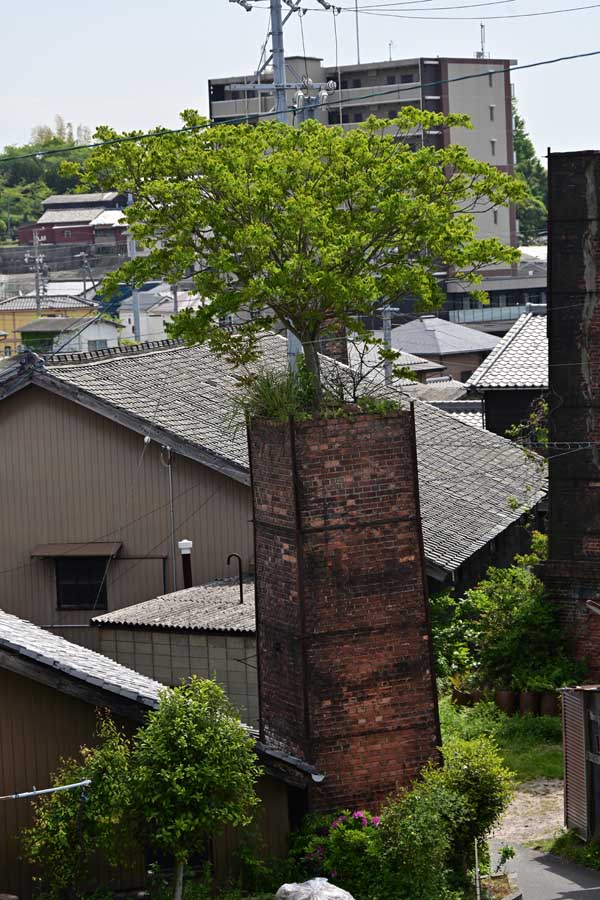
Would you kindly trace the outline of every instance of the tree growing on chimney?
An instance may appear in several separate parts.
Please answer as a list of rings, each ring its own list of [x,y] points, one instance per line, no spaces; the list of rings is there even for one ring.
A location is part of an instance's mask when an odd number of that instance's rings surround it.
[[[315,406],[320,398],[319,343],[346,329],[372,340],[358,317],[370,314],[377,300],[409,294],[418,298],[422,310],[436,308],[444,297],[439,284],[439,268],[450,267],[479,299],[480,270],[491,263],[516,263],[519,252],[494,238],[477,238],[476,212],[522,200],[528,192],[525,185],[486,163],[474,160],[462,146],[410,148],[409,137],[420,130],[471,127],[467,116],[434,113],[406,107],[392,120],[371,119],[349,132],[308,120],[298,129],[270,120],[256,125],[219,125],[212,127],[193,110],[182,113],[184,129],[147,139],[133,133],[123,142],[112,128],[99,128],[95,138],[113,143],[98,148],[84,166],[83,183],[132,194],[134,201],[125,213],[132,235],[149,254],[130,261],[105,279],[103,293],[108,293],[124,281],[139,283],[157,277],[174,282],[192,269],[195,288],[206,301],[201,310],[181,312],[170,333],[192,342],[203,341],[238,365],[256,355],[259,336],[279,321],[302,342],[307,369],[313,375]],[[219,322],[243,314],[234,334],[218,326]]]

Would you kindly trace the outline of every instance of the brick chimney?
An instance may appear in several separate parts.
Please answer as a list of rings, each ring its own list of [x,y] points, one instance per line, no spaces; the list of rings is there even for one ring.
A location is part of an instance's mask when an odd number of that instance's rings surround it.
[[[255,419],[249,430],[254,510],[258,661],[262,740],[307,761],[326,776],[322,784],[313,787],[309,802],[312,808],[373,808],[398,787],[411,783],[428,760],[434,757],[440,741],[431,647],[417,481],[413,410],[385,416],[359,414],[351,418],[315,420],[284,424]]]
[[[589,660],[591,680],[600,680],[600,593],[600,151],[553,154],[549,155],[549,294],[548,317],[549,355],[549,418],[551,447],[549,454],[549,558],[544,578],[549,593],[558,603],[577,658]]]

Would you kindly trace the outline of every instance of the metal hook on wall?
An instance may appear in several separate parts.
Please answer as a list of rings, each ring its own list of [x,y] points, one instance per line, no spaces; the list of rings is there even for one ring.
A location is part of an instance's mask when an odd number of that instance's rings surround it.
[[[227,559],[227,565],[230,565],[232,558],[236,558],[238,562],[239,591],[240,593],[240,605],[243,604],[243,584],[242,563],[242,559],[240,555],[236,553],[230,553]]]

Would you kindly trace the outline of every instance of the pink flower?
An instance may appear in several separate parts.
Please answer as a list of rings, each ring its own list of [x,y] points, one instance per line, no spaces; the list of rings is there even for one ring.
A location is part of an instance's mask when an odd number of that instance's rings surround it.
[[[351,816],[355,819],[362,819],[366,816],[365,815],[363,811],[358,811],[357,809]]]
[[[373,816],[371,822],[372,825],[376,827],[380,825],[381,820],[379,816]]]

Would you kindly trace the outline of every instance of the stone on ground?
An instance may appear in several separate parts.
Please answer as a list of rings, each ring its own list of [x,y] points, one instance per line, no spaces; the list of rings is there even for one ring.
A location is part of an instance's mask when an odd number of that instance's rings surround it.
[[[303,883],[284,884],[277,892],[276,896],[276,900],[354,900],[354,898],[346,891],[329,883],[328,879],[319,877],[315,878]]]

